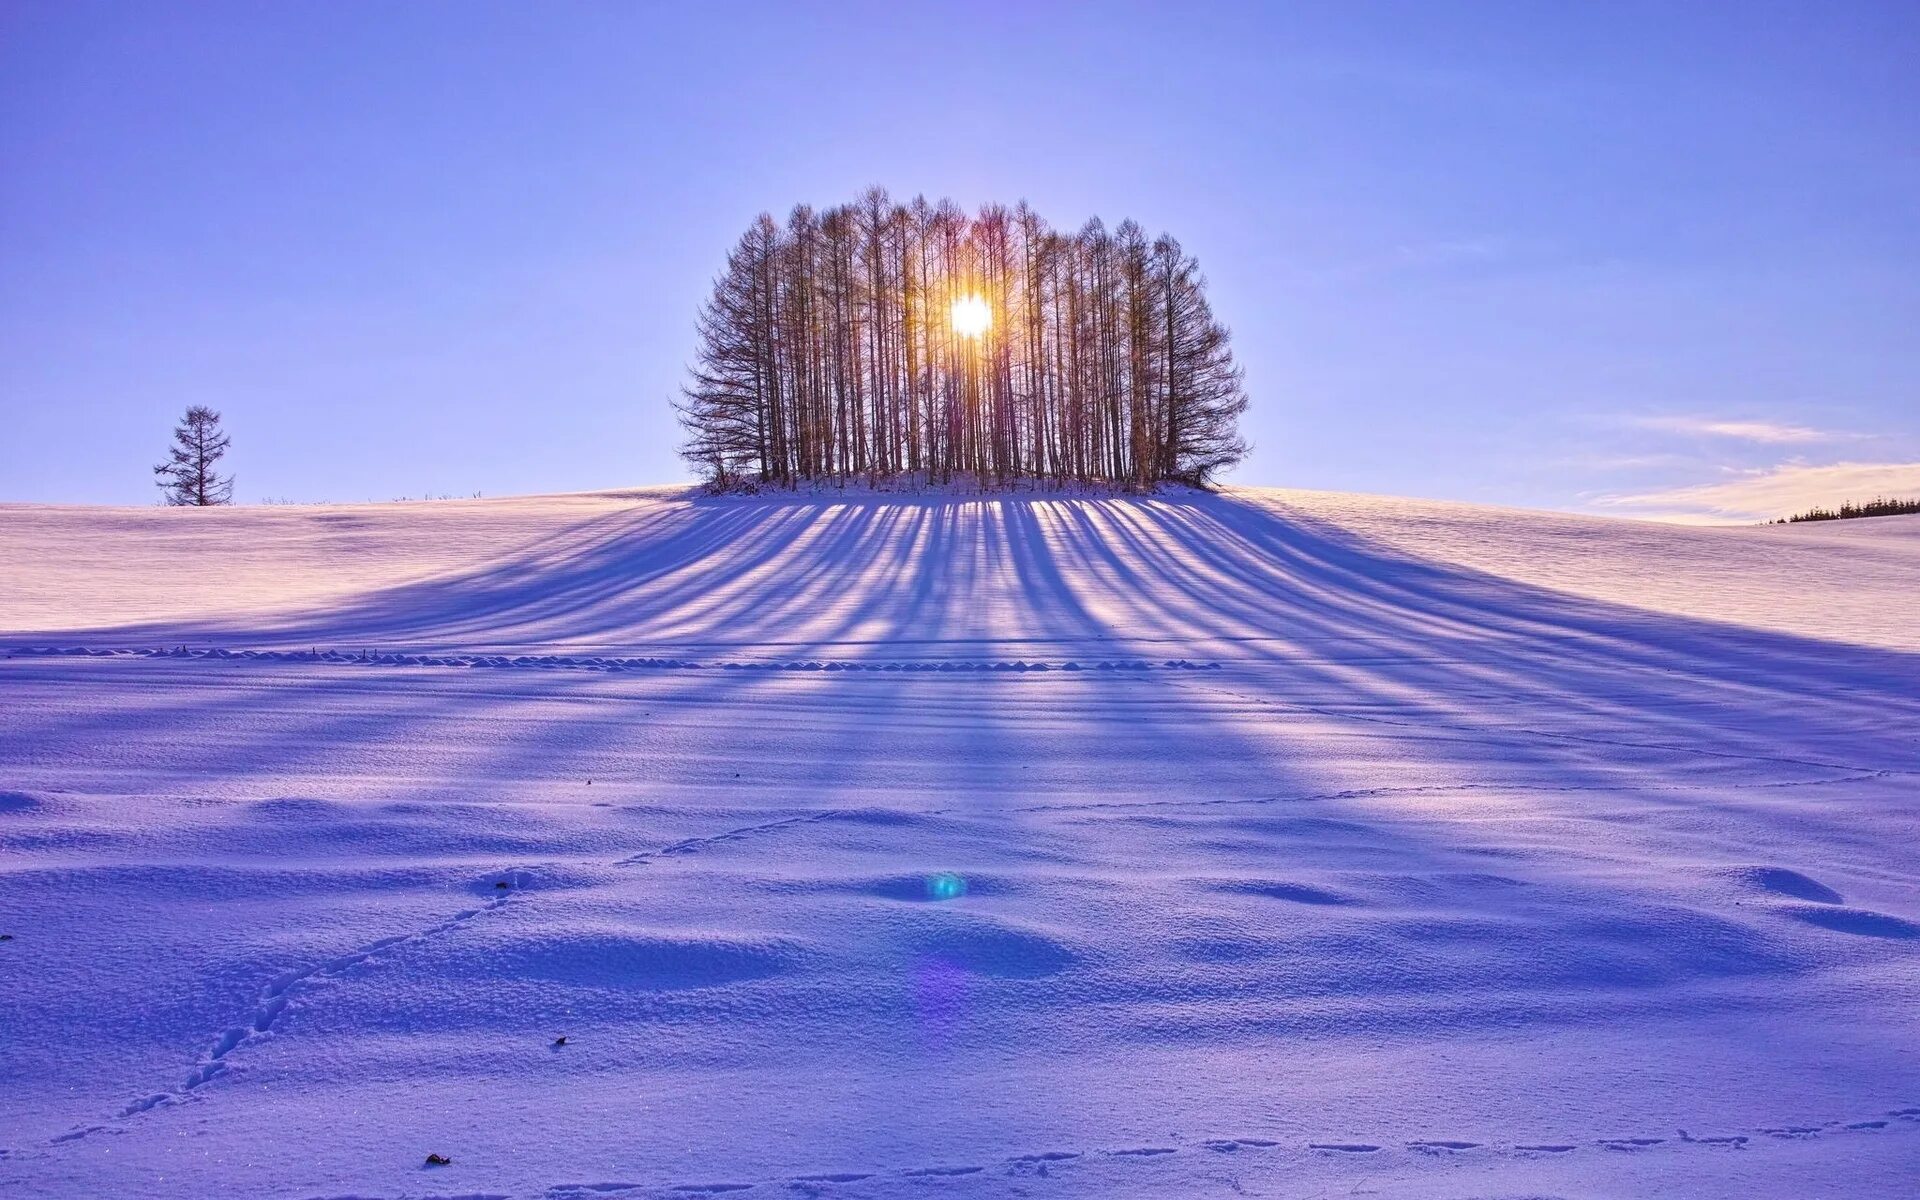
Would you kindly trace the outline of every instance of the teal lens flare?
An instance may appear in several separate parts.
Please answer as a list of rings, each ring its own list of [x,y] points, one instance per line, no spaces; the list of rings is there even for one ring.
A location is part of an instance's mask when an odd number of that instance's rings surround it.
[[[965,879],[956,873],[942,872],[927,877],[926,890],[928,899],[932,901],[944,901],[956,899],[966,894],[967,886]]]

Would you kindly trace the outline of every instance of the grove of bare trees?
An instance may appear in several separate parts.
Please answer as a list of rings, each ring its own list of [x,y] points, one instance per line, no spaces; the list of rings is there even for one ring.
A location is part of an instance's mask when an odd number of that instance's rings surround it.
[[[678,409],[689,436],[682,452],[716,487],[910,477],[936,483],[966,477],[989,487],[1024,480],[1144,487],[1167,481],[1203,485],[1246,453],[1236,427],[1247,401],[1225,328],[1210,313],[1197,263],[1169,236],[1152,238],[1130,219],[1110,231],[1096,219],[1072,235],[1055,231],[1027,206],[988,206],[970,218],[950,201],[898,203],[874,188],[854,203],[824,211],[798,206],[783,225],[762,214],[736,244],[698,321],[698,356]]]

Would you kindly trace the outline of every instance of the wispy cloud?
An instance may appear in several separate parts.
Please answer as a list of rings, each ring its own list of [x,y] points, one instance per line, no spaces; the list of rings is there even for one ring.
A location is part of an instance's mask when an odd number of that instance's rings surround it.
[[[1552,460],[1555,465],[1599,472],[1618,472],[1665,468],[1700,468],[1703,460],[1697,455],[1672,453],[1625,454],[1583,453],[1565,456]]]
[[[1632,494],[1603,497],[1594,502],[1604,507],[1643,509],[1656,518],[1689,522],[1761,520],[1790,515],[1817,506],[1834,506],[1846,501],[1861,501],[1880,496],[1920,496],[1920,462],[1904,463],[1842,463],[1819,466],[1789,464],[1736,472],[1726,480]]]
[[[1864,435],[1817,429],[1805,426],[1765,420],[1742,420],[1683,415],[1633,417],[1629,423],[1639,427],[1692,436],[1713,437],[1767,444],[1815,443],[1855,439]]]

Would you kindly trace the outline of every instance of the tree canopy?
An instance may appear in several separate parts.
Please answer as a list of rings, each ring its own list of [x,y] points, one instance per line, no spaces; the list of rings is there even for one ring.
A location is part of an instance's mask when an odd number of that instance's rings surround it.
[[[1170,235],[1151,238],[1130,219],[1110,231],[1096,218],[1071,235],[1055,231],[1027,206],[987,206],[971,217],[950,201],[898,203],[874,188],[854,203],[823,211],[797,206],[783,225],[762,214],[736,243],[698,320],[699,349],[678,410],[687,430],[684,456],[718,486],[913,477],[939,482],[969,476],[985,484],[1099,482],[1138,488],[1168,481],[1202,485],[1245,455],[1236,420],[1248,404],[1226,330],[1211,314],[1198,264]]]

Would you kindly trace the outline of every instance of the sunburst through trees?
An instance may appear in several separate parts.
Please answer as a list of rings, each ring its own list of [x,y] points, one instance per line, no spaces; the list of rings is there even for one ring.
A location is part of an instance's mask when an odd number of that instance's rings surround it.
[[[717,486],[907,477],[939,482],[965,476],[985,484],[1102,482],[1137,488],[1168,481],[1203,485],[1246,453],[1236,425],[1247,401],[1225,328],[1212,317],[1196,261],[1165,234],[1152,240],[1130,219],[1109,232],[1096,218],[1073,235],[1056,232],[1026,206],[988,206],[970,218],[950,201],[897,204],[876,188],[855,203],[824,211],[798,206],[783,226],[763,214],[738,241],[699,319],[699,353],[679,409],[689,435],[682,453]]]

